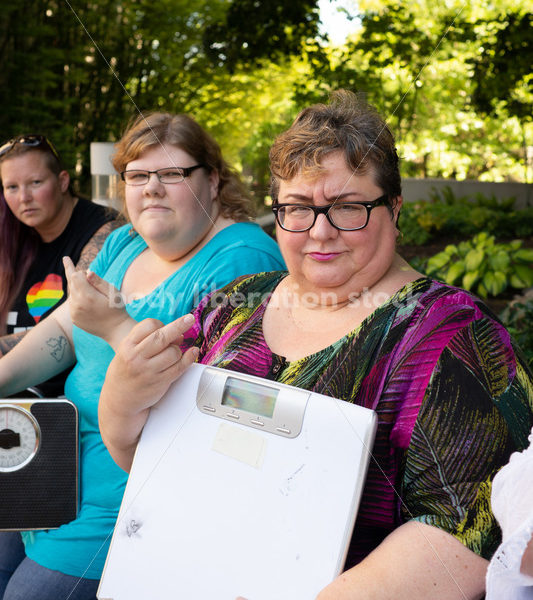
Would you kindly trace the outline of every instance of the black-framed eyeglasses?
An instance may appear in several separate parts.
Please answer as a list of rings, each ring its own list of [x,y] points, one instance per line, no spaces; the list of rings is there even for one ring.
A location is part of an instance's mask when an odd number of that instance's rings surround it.
[[[18,144],[30,147],[43,147],[49,150],[56,158],[61,163],[59,154],[51,142],[44,135],[36,134],[29,134],[27,135],[21,135],[6,142],[0,146],[0,157],[1,157],[7,154]]]
[[[325,206],[319,207],[312,205],[282,203],[273,205],[272,209],[281,228],[290,232],[302,232],[310,230],[314,225],[319,214],[325,215],[329,223],[338,230],[345,231],[353,231],[365,228],[369,221],[371,210],[379,206],[388,205],[389,196],[386,194],[370,202],[340,202]]]
[[[166,184],[173,184],[182,182],[187,177],[196,169],[204,167],[201,163],[190,167],[169,167],[151,171],[149,170],[126,170],[120,173],[122,180],[128,185],[136,186],[145,185],[149,182],[151,174],[156,174],[160,182]]]

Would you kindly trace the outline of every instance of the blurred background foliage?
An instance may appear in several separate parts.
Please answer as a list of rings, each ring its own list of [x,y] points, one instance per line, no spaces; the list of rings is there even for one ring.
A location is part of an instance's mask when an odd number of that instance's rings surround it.
[[[399,222],[402,233],[402,243],[406,245],[422,246],[433,243],[468,238],[481,231],[494,235],[498,240],[507,241],[516,237],[533,240],[533,206],[527,206],[520,209],[515,208],[516,198],[499,199],[493,196],[489,197],[479,193],[474,196],[455,196],[447,185],[439,193],[434,188],[427,199],[414,202],[407,202],[403,205]]]
[[[72,0],[3,0],[0,27],[0,87],[2,98],[0,129],[3,140],[22,132],[44,132],[57,144],[69,168],[75,170],[82,192],[89,188],[89,142],[116,140],[137,111],[164,110],[191,113],[217,137],[229,159],[245,174],[261,205],[268,186],[268,149],[274,136],[291,121],[303,104],[326,100],[331,89],[344,87],[363,94],[385,114],[398,140],[404,176],[466,178],[490,181],[532,181],[533,126],[531,113],[532,85],[530,42],[532,19],[528,0],[495,0],[490,3],[466,3],[461,0],[379,0],[344,1],[343,8],[325,0],[320,13],[317,0],[157,0],[93,0],[83,3]],[[321,27],[321,13],[344,9],[353,27],[343,43],[333,43]]]

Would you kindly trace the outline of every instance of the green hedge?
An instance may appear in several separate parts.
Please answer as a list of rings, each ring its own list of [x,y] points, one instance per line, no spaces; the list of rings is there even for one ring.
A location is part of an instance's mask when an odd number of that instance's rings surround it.
[[[527,207],[519,210],[515,208],[515,198],[500,200],[494,196],[488,197],[478,193],[475,197],[456,197],[448,186],[439,193],[434,190],[429,199],[411,203],[405,202],[402,208],[399,224],[402,235],[402,244],[417,245],[424,245],[436,240],[447,239],[469,238],[481,231],[485,231],[499,239],[507,239],[533,237],[533,207]]]

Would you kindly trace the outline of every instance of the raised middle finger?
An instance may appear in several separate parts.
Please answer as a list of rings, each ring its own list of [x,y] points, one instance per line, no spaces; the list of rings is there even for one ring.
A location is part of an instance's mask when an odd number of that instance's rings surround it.
[[[145,358],[149,359],[160,354],[166,349],[173,348],[173,352],[180,349],[178,345],[183,341],[183,335],[191,326],[194,322],[194,317],[188,314],[166,325],[157,326],[157,321],[150,319],[142,329],[140,323],[132,332],[132,340],[136,346],[136,351]]]

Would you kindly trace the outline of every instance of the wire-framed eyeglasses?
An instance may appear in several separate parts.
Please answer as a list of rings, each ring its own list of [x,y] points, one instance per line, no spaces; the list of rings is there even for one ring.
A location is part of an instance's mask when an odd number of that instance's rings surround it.
[[[201,163],[190,167],[169,167],[151,171],[149,170],[125,170],[120,173],[122,179],[127,185],[136,186],[145,185],[149,182],[151,174],[155,174],[160,182],[166,184],[173,184],[182,182],[185,178],[190,176],[194,170],[204,167]]]
[[[0,157],[4,156],[7,154],[18,144],[30,147],[43,147],[49,150],[60,163],[61,161],[58,152],[50,141],[44,135],[36,134],[29,134],[27,135],[22,135],[11,139],[0,146]]]
[[[379,206],[388,205],[389,196],[386,194],[370,202],[340,202],[320,207],[312,205],[281,203],[273,205],[272,209],[281,228],[290,232],[302,232],[310,230],[314,225],[319,214],[325,215],[329,223],[338,230],[345,231],[353,231],[365,228],[369,221],[371,210]]]

